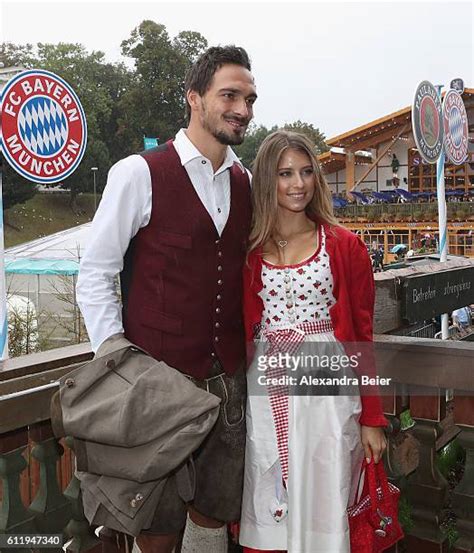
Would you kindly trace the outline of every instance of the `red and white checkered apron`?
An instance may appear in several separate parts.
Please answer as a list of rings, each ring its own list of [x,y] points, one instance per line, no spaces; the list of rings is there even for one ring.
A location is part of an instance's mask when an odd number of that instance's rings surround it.
[[[280,353],[294,355],[308,335],[333,332],[331,321],[325,320],[312,322],[305,322],[288,329],[268,330],[263,330],[263,335],[270,345],[265,353],[267,357],[276,356]],[[282,476],[285,486],[287,485],[288,475],[288,402],[289,390],[287,385],[280,385],[268,384],[267,388],[276,434]],[[265,373],[267,378],[271,379],[283,377],[287,374],[286,368],[281,366],[272,367],[268,366]]]

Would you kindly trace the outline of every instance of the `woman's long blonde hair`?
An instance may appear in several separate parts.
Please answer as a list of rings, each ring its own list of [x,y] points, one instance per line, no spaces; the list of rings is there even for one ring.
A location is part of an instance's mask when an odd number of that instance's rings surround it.
[[[338,224],[333,212],[332,196],[317,159],[314,147],[309,138],[302,134],[288,131],[279,130],[266,137],[259,149],[253,166],[252,189],[253,216],[249,244],[250,251],[265,244],[272,236],[276,229],[278,207],[277,196],[277,185],[278,167],[282,154],[289,149],[297,150],[308,155],[312,166],[315,180],[315,192],[313,198],[306,208],[307,216],[319,222],[334,225]]]

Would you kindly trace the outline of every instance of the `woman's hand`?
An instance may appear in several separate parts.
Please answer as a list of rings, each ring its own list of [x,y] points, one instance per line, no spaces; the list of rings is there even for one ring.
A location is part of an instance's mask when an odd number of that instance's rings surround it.
[[[368,463],[373,458],[376,464],[379,462],[387,446],[386,438],[382,427],[361,426],[361,439],[367,461]]]

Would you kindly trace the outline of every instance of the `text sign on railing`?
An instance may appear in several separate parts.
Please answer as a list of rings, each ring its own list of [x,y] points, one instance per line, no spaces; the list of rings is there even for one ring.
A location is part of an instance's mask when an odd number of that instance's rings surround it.
[[[402,317],[410,323],[426,320],[443,313],[449,313],[458,308],[474,303],[474,267],[465,267],[457,269],[442,271],[425,275],[406,277],[403,282],[402,289]]]

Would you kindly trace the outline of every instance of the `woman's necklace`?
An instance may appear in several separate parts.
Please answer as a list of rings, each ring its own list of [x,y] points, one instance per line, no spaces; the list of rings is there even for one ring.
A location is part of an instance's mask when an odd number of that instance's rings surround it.
[[[299,235],[306,233],[311,231],[312,233],[316,231],[317,230],[313,227],[309,227],[311,228],[306,228],[296,232],[292,233],[291,237],[283,238],[280,234],[279,238],[281,239],[272,238],[275,242],[282,250],[288,245],[289,241],[291,241]]]
[[[280,236],[274,237],[273,239],[281,251],[281,256],[279,252],[278,257],[283,264],[286,264],[285,257],[285,249],[289,242],[296,238],[297,236],[305,233],[311,231],[311,233],[316,233],[316,229],[314,228],[306,228],[299,231],[294,232],[291,237],[284,238]]]

